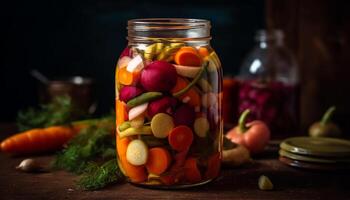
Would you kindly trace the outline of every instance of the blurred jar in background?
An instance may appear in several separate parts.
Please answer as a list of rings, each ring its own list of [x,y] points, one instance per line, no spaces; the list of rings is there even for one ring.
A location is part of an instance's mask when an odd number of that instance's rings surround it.
[[[238,100],[238,112],[241,113],[246,109],[250,109],[252,112],[251,119],[256,119],[263,120],[270,128],[272,132],[272,137],[277,138],[283,137],[288,135],[295,134],[298,129],[298,120],[299,110],[298,101],[299,97],[298,92],[299,79],[296,61],[294,57],[284,44],[284,36],[282,30],[274,30],[270,31],[262,30],[257,32],[255,39],[257,43],[253,50],[249,54],[241,66],[239,75],[240,85]]]
[[[237,98],[239,90],[239,82],[235,78],[230,76],[226,76],[223,80],[223,118],[225,126],[229,128],[233,126],[236,122],[238,109],[238,98]]]

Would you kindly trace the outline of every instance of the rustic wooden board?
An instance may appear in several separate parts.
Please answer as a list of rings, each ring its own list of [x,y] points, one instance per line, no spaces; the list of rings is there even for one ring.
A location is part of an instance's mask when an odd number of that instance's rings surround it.
[[[242,169],[224,169],[221,176],[215,181],[204,186],[191,189],[171,191],[167,190],[154,190],[141,188],[125,183],[110,186],[105,189],[98,191],[83,191],[76,189],[74,182],[77,177],[63,171],[57,171],[46,173],[29,174],[16,171],[14,168],[23,158],[15,158],[0,154],[0,189],[1,199],[24,199],[28,200],[51,199],[116,199],[348,199],[350,192],[348,185],[350,176],[349,173],[334,172],[330,173],[320,172],[309,172],[288,167],[273,158],[267,159],[259,159],[253,166]],[[275,191],[260,191],[257,187],[257,183],[258,177],[262,174],[268,175],[275,185]],[[44,163],[48,163],[52,158],[52,156],[42,156],[37,158]]]

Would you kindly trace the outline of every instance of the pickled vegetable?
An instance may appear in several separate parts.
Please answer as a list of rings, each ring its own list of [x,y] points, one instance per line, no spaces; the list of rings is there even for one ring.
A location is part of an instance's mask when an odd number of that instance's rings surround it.
[[[170,131],[174,128],[173,118],[167,114],[163,113],[158,113],[160,114],[156,114],[152,119],[151,123],[151,127],[154,137],[159,138],[165,138],[169,135]]]
[[[148,156],[148,149],[145,143],[141,140],[139,140],[137,139],[130,142],[127,148],[126,154],[126,158],[129,163],[135,166],[138,166],[146,164]]]
[[[199,117],[201,118],[197,118],[194,123],[194,130],[197,135],[197,136],[202,137],[202,138],[207,136],[208,130],[209,132],[210,126],[209,121],[204,117]]]

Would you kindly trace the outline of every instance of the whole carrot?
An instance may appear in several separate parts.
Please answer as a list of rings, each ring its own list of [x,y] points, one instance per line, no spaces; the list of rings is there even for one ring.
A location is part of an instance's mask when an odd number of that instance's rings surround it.
[[[22,154],[29,154],[33,153],[44,152],[58,149],[77,133],[79,130],[78,128],[66,126],[51,126],[53,127],[32,129],[24,132],[13,135],[1,142],[0,147],[1,147],[1,151],[9,153]]]
[[[45,128],[38,128],[29,130],[24,132],[18,133],[5,139],[5,140],[0,143],[0,147],[1,151],[9,153],[20,154],[29,154],[34,153],[45,152],[59,149],[74,136],[81,130],[90,126],[95,125],[101,128],[105,128],[113,130],[112,120],[107,118],[103,119],[93,119],[73,122],[71,126],[53,126]]]

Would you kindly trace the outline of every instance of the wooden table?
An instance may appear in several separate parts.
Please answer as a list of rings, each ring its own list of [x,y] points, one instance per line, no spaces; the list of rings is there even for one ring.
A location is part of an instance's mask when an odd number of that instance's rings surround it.
[[[56,200],[63,199],[153,199],[187,199],[218,199],[222,200],[227,199],[328,199],[350,199],[350,173],[340,172],[321,172],[309,171],[292,168],[281,163],[277,159],[277,153],[275,152],[262,158],[256,159],[254,164],[250,167],[238,169],[223,169],[221,175],[216,181],[200,187],[183,190],[154,190],[137,187],[127,183],[112,185],[102,190],[96,191],[83,191],[76,189],[74,181],[78,178],[76,176],[63,171],[56,171],[45,173],[24,173],[16,171],[14,168],[24,157],[11,157],[0,153],[0,199],[13,199],[38,200],[43,199],[47,200],[52,199]],[[263,174],[270,177],[275,186],[275,190],[271,191],[260,191],[257,185],[258,177]],[[44,163],[49,163],[53,155],[35,157],[40,161]]]

